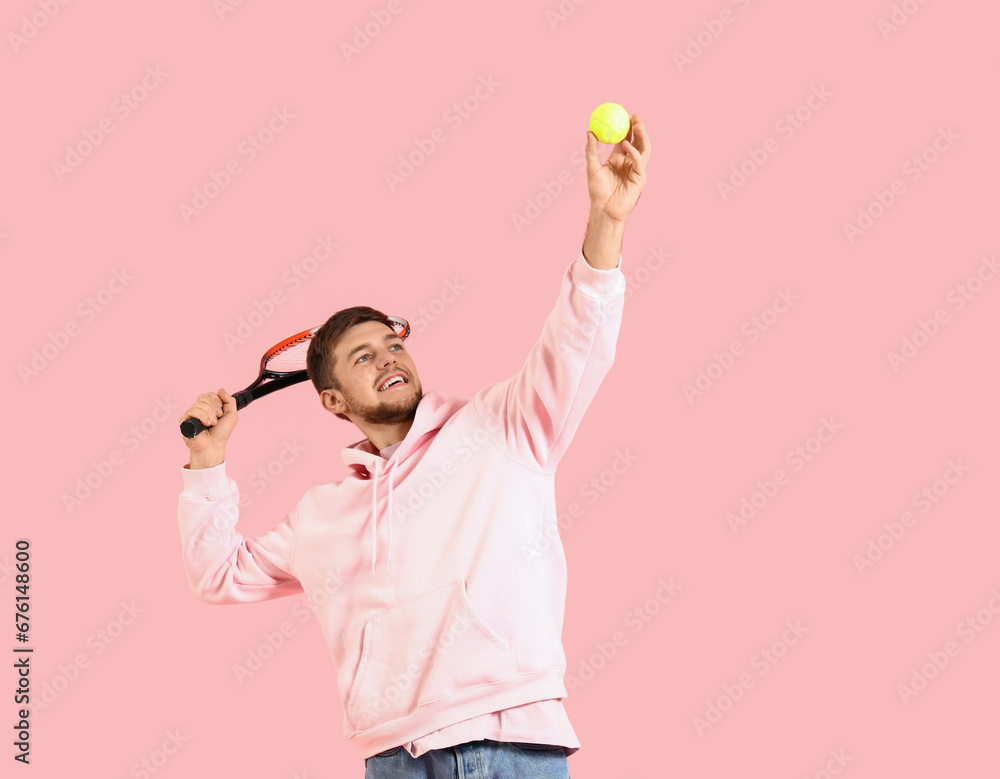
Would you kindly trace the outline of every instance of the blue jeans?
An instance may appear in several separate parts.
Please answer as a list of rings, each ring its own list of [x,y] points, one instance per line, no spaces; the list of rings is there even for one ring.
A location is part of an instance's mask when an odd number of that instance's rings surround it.
[[[535,744],[481,740],[444,748],[431,750],[414,759],[402,746],[382,752],[365,760],[365,779],[409,779],[413,778],[454,779],[569,779],[568,762],[563,747]]]

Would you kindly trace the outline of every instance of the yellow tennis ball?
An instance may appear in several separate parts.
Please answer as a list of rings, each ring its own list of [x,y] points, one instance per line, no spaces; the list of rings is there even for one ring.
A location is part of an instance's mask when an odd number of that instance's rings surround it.
[[[617,144],[629,135],[630,127],[630,118],[628,113],[621,105],[614,103],[604,103],[593,112],[590,118],[589,128],[601,143],[608,144]]]

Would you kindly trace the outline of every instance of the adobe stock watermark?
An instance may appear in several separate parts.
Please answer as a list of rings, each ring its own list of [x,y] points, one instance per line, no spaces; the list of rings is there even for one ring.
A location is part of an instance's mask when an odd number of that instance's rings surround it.
[[[962,651],[963,647],[955,640],[948,640],[941,649],[934,649],[926,653],[928,660],[918,667],[912,665],[907,683],[898,683],[896,689],[902,703],[906,707],[916,697],[928,687],[929,683],[940,675]],[[1000,589],[993,587],[988,594],[990,596],[982,608],[963,619],[956,625],[955,632],[965,645],[969,645],[992,624],[995,615],[1000,617]]]
[[[902,366],[907,365],[940,333],[943,326],[951,322],[950,314],[959,312],[984,289],[986,282],[991,281],[1000,269],[995,254],[989,257],[983,256],[977,268],[962,282],[952,287],[944,296],[945,302],[952,306],[951,313],[947,308],[939,307],[926,319],[918,318],[916,327],[900,338],[899,350],[892,349],[887,352],[886,359],[894,374],[898,374]]]
[[[0,584],[2,584],[8,580],[11,576],[16,576],[18,572],[15,563],[11,562],[10,557],[5,557],[4,559],[0,564]]]
[[[927,0],[905,0],[901,3],[893,3],[890,15],[886,18],[880,18],[877,23],[877,28],[881,34],[884,42],[889,40],[891,35],[900,31],[919,10],[926,4]]]
[[[363,694],[368,691],[356,686],[347,705],[352,711],[351,719],[360,727],[364,727],[368,723],[374,724],[393,706],[404,697],[409,703],[405,705],[407,711],[416,707],[419,690],[415,688],[416,683],[426,671],[438,662],[437,658],[455,643],[472,625],[469,615],[464,612],[459,612],[451,617],[447,625],[431,640],[425,642],[418,647],[416,659],[409,653],[410,662],[408,666],[394,675],[375,691],[367,695],[363,701],[355,701],[355,695],[360,692]]]
[[[507,427],[505,422],[494,417],[488,410],[477,406],[476,413],[480,422],[472,432],[465,435],[453,445],[450,455],[446,457],[417,484],[408,482],[397,489],[392,515],[404,522],[427,505],[428,501],[442,488],[459,469],[460,464],[468,462],[483,446],[492,446],[504,449],[504,445],[495,440],[503,441]],[[578,328],[568,339],[570,347],[574,349],[585,349],[589,342],[585,340],[593,337],[611,313],[608,306],[600,306],[594,318],[588,314]]]
[[[656,272],[660,270],[673,255],[661,245],[654,247],[649,247],[646,254],[636,267],[632,264],[631,255],[623,253],[623,257],[629,257],[622,262],[621,269],[626,279],[625,301],[629,300],[632,295],[647,284]],[[542,180],[540,192],[533,198],[525,198],[526,205],[522,213],[512,213],[511,217],[518,233],[540,217],[544,209],[551,205],[555,198],[564,191],[561,184]],[[563,169],[558,176],[559,181],[572,182],[572,175],[568,169]]]
[[[778,662],[788,654],[790,648],[796,645],[810,629],[802,625],[800,619],[786,621],[784,630],[780,637],[756,653],[751,659],[750,666],[757,678],[750,671],[742,673],[733,683],[723,683],[721,687],[722,693],[714,698],[706,700],[704,716],[692,716],[692,723],[698,736],[703,737],[705,732],[718,724],[727,713],[733,710],[735,704],[744,698],[747,691],[754,687],[758,678],[765,676]]]
[[[396,502],[393,507],[394,516],[405,522],[416,512],[420,511],[427,503],[458,471],[460,463],[468,462],[483,446],[494,446],[492,434],[502,435],[505,428],[504,423],[490,414],[484,419],[479,415],[481,424],[453,445],[450,455],[442,460],[439,466],[426,475],[419,485],[414,485],[408,482],[400,487],[396,494]]]
[[[659,247],[650,247],[642,261],[634,267],[623,267],[622,272],[626,279],[625,301],[629,300],[633,294],[647,285],[655,273],[661,269],[674,254],[667,252],[661,244]]]
[[[852,221],[845,221],[841,225],[848,242],[852,245],[881,219],[909,190],[903,180],[897,177],[888,184],[886,189],[874,189],[872,200],[857,209],[857,217]],[[917,183],[941,158],[943,154],[951,149],[954,144],[961,136],[948,125],[947,129],[939,126],[937,134],[923,149],[910,157],[902,166],[901,173],[908,178],[911,185]]]
[[[146,73],[139,82],[126,91],[121,92],[112,102],[109,109],[110,114],[100,119],[94,127],[84,128],[80,133],[83,138],[65,145],[65,153],[61,159],[53,160],[51,166],[58,182],[62,183],[67,175],[73,172],[102,145],[111,134],[158,88],[169,74],[163,71],[160,65],[146,66]],[[120,124],[115,124],[116,119]]]
[[[446,279],[439,293],[429,302],[410,314],[407,319],[414,333],[423,333],[431,323],[436,322],[452,304],[468,289],[467,285],[463,284],[458,277]]]
[[[745,347],[740,339],[734,339],[724,351],[714,351],[711,360],[706,367],[698,369],[693,383],[684,383],[681,388],[686,400],[691,406],[719,381],[736,363],[736,359],[746,355]],[[742,324],[740,332],[749,339],[750,344],[755,343],[786,314],[799,299],[799,295],[792,292],[790,288],[776,289],[776,295],[771,304],[749,318]]]
[[[576,13],[577,9],[584,4],[587,0],[561,0],[557,5],[546,9],[545,13],[545,17],[550,26],[550,30],[554,31]]]
[[[576,674],[568,674],[564,678],[568,695],[584,687],[618,654],[619,650],[627,645],[631,636],[622,630],[615,630],[608,639],[596,642],[593,651],[587,656],[580,658]],[[656,583],[657,587],[648,598],[628,611],[622,620],[633,636],[641,632],[682,590],[682,586],[674,582],[673,577],[661,577]]]
[[[85,643],[86,651],[77,653],[67,664],[58,663],[56,675],[48,681],[44,682],[32,697],[32,701],[29,705],[33,716],[37,716],[47,709],[79,679],[82,672],[91,667],[93,659],[100,656],[122,638],[127,628],[133,625],[145,610],[133,600],[120,602],[120,609],[115,618],[102,625],[87,636]]]
[[[364,50],[393,22],[395,17],[402,13],[405,7],[401,0],[388,0],[384,8],[371,9],[363,25],[355,25],[350,42],[341,42],[340,49],[348,64]]]
[[[724,203],[746,185],[782,147],[781,142],[775,136],[769,136],[757,147],[748,147],[744,159],[731,165],[728,180],[717,179],[716,188]],[[818,87],[814,85],[810,87],[810,94],[792,110],[787,112],[774,123],[774,130],[786,143],[835,95],[823,84]]]
[[[564,168],[550,179],[542,179],[535,194],[524,198],[525,206],[521,212],[514,211],[509,214],[516,233],[520,235],[524,228],[529,226],[565,192],[574,181],[571,170]]]
[[[24,14],[21,18],[21,25],[16,32],[8,32],[8,40],[16,54],[57,16],[64,6],[69,4],[70,0],[37,0],[36,4],[38,9],[29,16]]]
[[[225,21],[225,17],[229,14],[233,13],[238,7],[242,6],[244,0],[213,0],[212,7],[220,21]]]
[[[588,505],[592,506],[617,483],[620,478],[626,474],[639,459],[628,447],[616,449],[608,467],[586,480],[580,487],[578,492]],[[585,513],[584,502],[573,500],[564,512],[558,512],[555,523],[546,523],[544,529],[536,532],[531,542],[522,545],[521,550],[523,556],[526,560],[539,559],[558,540],[560,531],[565,532]]]
[[[260,642],[254,647],[247,649],[245,658],[242,663],[233,663],[231,669],[238,684],[242,686],[266,665],[297,631],[297,625],[289,620],[285,620],[272,630],[262,632]],[[315,608],[320,608],[328,602],[330,596],[346,584],[348,579],[338,572],[326,576],[321,587],[296,597],[292,609],[292,615],[297,618],[299,625],[305,624],[313,616]]]
[[[177,205],[185,225],[190,225],[193,220],[200,215],[227,189],[231,186],[236,177],[244,172],[245,166],[253,162],[274,143],[296,117],[287,107],[274,108],[265,124],[246,136],[237,146],[235,155],[229,159],[218,169],[210,169],[207,181],[192,188],[191,202],[183,201]]]
[[[679,73],[683,73],[715,43],[737,19],[737,14],[727,5],[720,12],[713,16],[703,20],[698,31],[686,37],[685,46],[682,50],[675,49],[673,53],[673,61]],[[735,6],[736,10],[741,13],[747,11],[751,4],[751,0],[733,0],[729,5]]]
[[[784,469],[778,467],[770,476],[756,482],[757,489],[742,497],[737,512],[728,512],[725,517],[731,531],[735,535],[775,499],[780,489],[788,486],[792,482]],[[794,472],[802,471],[806,463],[816,458],[843,428],[845,424],[838,422],[832,415],[821,419],[815,434],[788,450],[784,459]]]
[[[449,138],[444,126],[436,126],[426,136],[413,139],[410,152],[398,154],[398,162],[394,169],[387,169],[382,173],[390,192],[394,192],[406,180],[412,177],[416,171],[430,159]],[[496,91],[503,83],[494,80],[492,73],[486,76],[479,76],[477,85],[469,93],[446,109],[442,116],[442,123],[455,132],[475,114],[486,102],[490,101]]]
[[[288,301],[290,295],[296,292],[317,273],[332,256],[332,252],[341,246],[328,235],[316,238],[312,251],[296,261],[280,275],[279,283],[259,299],[255,297],[248,312],[238,316],[232,331],[228,330],[221,335],[229,354],[233,354],[238,346],[243,344],[283,305]]]
[[[260,496],[285,473],[287,468],[296,462],[307,449],[297,443],[297,439],[292,438],[292,441],[282,440],[282,447],[275,456],[263,465],[258,467],[248,478],[248,485],[254,489],[254,495]],[[238,505],[241,510],[252,505],[253,501],[248,492],[241,491]]]
[[[69,516],[111,479],[114,473],[125,464],[126,455],[121,449],[113,449],[103,458],[90,460],[91,469],[84,475],[77,478],[71,490],[62,492],[61,499]],[[126,452],[134,453],[146,441],[161,429],[164,423],[170,423],[182,409],[168,399],[157,398],[150,413],[137,422],[129,426],[121,435],[119,439]]]
[[[568,159],[570,166],[563,168],[550,179],[543,179],[539,184],[534,194],[524,198],[524,207],[518,211],[511,211],[510,216],[515,231],[520,235],[526,227],[534,223],[574,182],[574,172],[583,175],[585,182],[587,165],[586,154],[586,143],[582,143],[571,152]]]
[[[178,752],[181,746],[189,740],[188,736],[183,736],[178,728],[165,730],[165,736],[159,746],[132,764],[129,775],[138,779],[145,779],[154,775],[168,762],[169,758]]]
[[[227,497],[218,502],[213,508],[208,521],[203,523],[196,528],[187,543],[191,554],[202,555],[207,553],[206,547],[223,544],[231,535],[239,517],[239,499],[235,499],[227,493]],[[196,593],[201,600],[205,600],[203,591]],[[186,499],[182,492],[181,499]]]
[[[19,377],[25,386],[58,358],[70,345],[73,340],[82,334],[84,327],[92,323],[136,278],[124,268],[112,270],[110,280],[95,293],[87,296],[75,309],[76,318],[70,318],[53,332],[47,331],[45,342],[39,347],[33,348],[27,361],[18,364],[17,368]]]
[[[884,558],[885,554],[893,549],[917,523],[912,511],[903,511],[896,522],[883,522],[882,527],[885,531],[869,538],[864,553],[853,555],[852,561],[859,575],[863,576],[868,569]],[[971,471],[971,467],[963,463],[961,458],[950,459],[941,477],[932,481],[913,494],[910,503],[924,515],[947,496],[956,485]]]
[[[848,764],[854,760],[854,757],[848,754],[845,748],[828,750],[830,756],[825,763],[825,767],[809,775],[811,779],[829,779],[840,774]]]
[[[202,553],[205,544],[219,544],[227,541],[233,528],[238,520],[239,510],[252,505],[253,499],[248,492],[240,490],[237,484],[238,500],[226,499],[219,503],[213,511],[209,522],[202,525],[189,542],[193,552]],[[248,481],[259,497],[292,466],[307,449],[297,443],[297,438],[290,440],[283,440],[281,449],[263,465],[251,474]]]

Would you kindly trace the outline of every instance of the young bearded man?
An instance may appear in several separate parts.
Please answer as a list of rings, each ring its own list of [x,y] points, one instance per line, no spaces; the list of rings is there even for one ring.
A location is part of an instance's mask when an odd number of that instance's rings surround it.
[[[178,507],[183,559],[193,593],[211,604],[245,603],[307,593],[333,657],[344,718],[344,734],[365,757],[367,779],[390,777],[502,777],[569,778],[567,758],[581,747],[564,710],[566,661],[561,639],[567,579],[564,553],[556,529],[554,472],[613,361],[627,283],[619,267],[625,223],[645,186],[651,143],[638,115],[631,116],[634,143],[621,141],[602,165],[596,138],[589,131],[586,150],[590,217],[581,253],[564,271],[559,297],[522,369],[510,379],[487,386],[468,400],[422,389],[417,368],[385,313],[362,306],[335,313],[312,338],[307,359],[309,373],[325,410],[356,425],[365,438],[341,452],[349,471],[341,481],[310,489],[286,519],[260,538],[244,539],[236,530],[239,490],[225,472],[225,446],[237,422],[236,400],[224,390],[201,395],[181,419],[198,418],[208,429],[186,442],[191,452]]]

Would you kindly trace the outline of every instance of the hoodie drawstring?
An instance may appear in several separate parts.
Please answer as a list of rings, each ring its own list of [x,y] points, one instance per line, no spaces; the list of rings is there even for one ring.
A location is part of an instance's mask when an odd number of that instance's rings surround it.
[[[376,464],[372,477],[373,484],[372,501],[372,513],[371,517],[372,543],[371,557],[372,563],[372,573],[375,573],[376,552],[377,542],[377,486],[379,469]]]
[[[371,521],[372,533],[372,550],[371,554],[372,566],[372,571],[374,575],[377,552],[377,491],[379,475],[382,471],[380,465],[376,464],[373,472],[372,513]],[[391,462],[385,469],[389,476],[388,509],[389,533],[389,552],[385,570],[388,570],[388,562],[391,558],[392,544],[392,504],[394,480],[393,473],[395,462]]]
[[[392,511],[393,483],[394,479],[393,472],[394,469],[390,466],[388,470],[389,474],[388,510],[389,524],[389,551],[387,561],[386,570],[388,570],[388,562],[391,561],[392,543]]]

